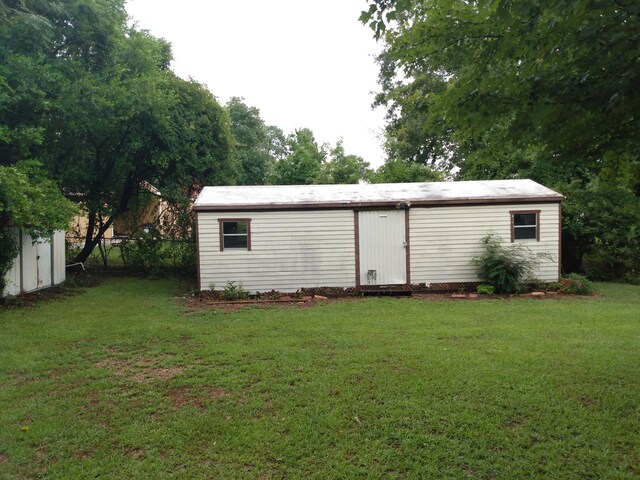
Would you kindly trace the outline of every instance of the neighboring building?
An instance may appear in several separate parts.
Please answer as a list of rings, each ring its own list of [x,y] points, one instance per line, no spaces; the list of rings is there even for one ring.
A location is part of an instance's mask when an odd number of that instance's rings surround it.
[[[13,233],[19,238],[20,251],[11,268],[5,277],[6,283],[5,289],[1,296],[27,293],[62,283],[65,279],[66,270],[65,255],[65,231],[56,231],[50,239],[39,238],[34,241],[28,234],[22,233],[16,228],[12,228]]]
[[[166,225],[170,225],[173,220],[168,202],[162,198],[160,191],[152,185],[144,182],[141,188],[131,202],[129,211],[119,216],[105,232],[102,238],[108,242],[118,238],[127,237],[140,232],[158,228],[163,234]],[[84,243],[88,226],[88,218],[86,210],[72,219],[67,235],[67,240],[73,244],[80,244]]]
[[[471,259],[482,251],[481,239],[491,233],[499,235],[506,242],[523,242],[536,254],[544,253],[536,278],[542,281],[558,281],[560,273],[560,204],[564,196],[530,180],[505,180],[395,184],[205,187],[195,202],[194,210],[197,214],[199,283],[200,289],[223,289],[229,281],[239,282],[248,292],[271,291],[293,292],[303,288],[356,288],[362,290],[405,289],[445,289],[479,281]]]

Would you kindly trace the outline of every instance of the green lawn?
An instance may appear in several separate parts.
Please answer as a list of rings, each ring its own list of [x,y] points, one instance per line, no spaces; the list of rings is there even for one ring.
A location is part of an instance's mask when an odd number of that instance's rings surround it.
[[[34,306],[0,310],[0,478],[440,478],[576,478],[639,478],[640,466],[640,286],[599,285],[601,297],[566,300],[421,301],[407,298],[372,298],[299,308],[246,309],[232,313],[206,312],[187,314],[180,304],[180,283],[175,280],[112,279],[79,295]]]

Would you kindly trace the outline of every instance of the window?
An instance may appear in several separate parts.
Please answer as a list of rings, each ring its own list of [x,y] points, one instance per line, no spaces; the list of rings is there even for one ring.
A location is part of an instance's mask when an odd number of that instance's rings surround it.
[[[251,250],[251,244],[250,219],[219,219],[220,233],[220,250],[222,251],[226,249],[238,249]]]
[[[540,236],[539,223],[539,216],[540,210],[534,211],[511,211],[511,241],[520,240],[534,240],[539,241]]]

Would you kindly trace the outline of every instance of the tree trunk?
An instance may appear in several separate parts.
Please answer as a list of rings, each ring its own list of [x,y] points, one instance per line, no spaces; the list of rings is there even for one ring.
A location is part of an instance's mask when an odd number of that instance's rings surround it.
[[[85,262],[98,244],[105,233],[111,225],[114,217],[110,217],[107,221],[99,227],[95,235],[93,235],[95,227],[95,212],[89,212],[89,222],[85,239],[85,243],[82,249],[74,259],[75,262]]]

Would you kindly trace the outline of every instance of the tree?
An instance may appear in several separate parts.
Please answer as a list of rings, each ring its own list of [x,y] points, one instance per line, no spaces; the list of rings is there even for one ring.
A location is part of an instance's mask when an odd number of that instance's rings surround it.
[[[311,130],[303,127],[288,135],[286,141],[286,157],[276,162],[274,168],[270,183],[277,185],[287,185],[310,184],[316,183],[320,174],[321,168],[326,156],[324,148],[319,148]]]
[[[64,0],[58,3],[24,0],[18,10],[40,17],[48,35],[32,37],[33,27],[8,10],[0,27],[0,38],[7,41],[0,46],[0,85],[6,86],[0,94],[0,149],[7,165],[27,158],[38,158],[68,195],[87,209],[89,217],[84,246],[76,258],[81,262],[87,258],[103,234],[116,218],[126,212],[135,193],[146,182],[159,187],[165,196],[176,201],[185,200],[196,185],[233,182],[235,173],[232,162],[232,144],[228,114],[205,88],[195,82],[179,79],[170,71],[171,51],[168,43],[129,26],[123,0]]]
[[[402,160],[388,160],[373,173],[369,177],[372,183],[399,183],[422,182],[428,182],[443,181],[445,178],[443,173],[421,164]]]
[[[598,173],[609,169],[629,177],[634,189],[640,180],[634,166],[640,152],[640,141],[637,135],[639,118],[640,50],[640,8],[636,3],[589,0],[536,2],[532,1],[456,2],[449,0],[373,0],[361,18],[375,29],[376,34],[385,40],[383,96],[399,113],[403,125],[414,123],[422,134],[411,138],[414,150],[425,149],[434,141],[441,146],[454,145],[466,158],[468,151],[482,157],[497,156],[512,147],[538,147],[540,157],[557,164],[575,162]],[[403,139],[403,135],[394,135],[394,140]]]
[[[232,97],[225,107],[229,113],[231,121],[231,130],[235,143],[235,154],[239,169],[238,184],[243,185],[263,185],[270,166],[271,157],[267,146],[267,132],[265,124],[260,116],[260,112],[257,108],[247,106],[241,97]]]
[[[369,167],[369,163],[364,161],[361,157],[354,155],[347,155],[344,149],[342,139],[336,145],[329,153],[329,161],[323,163],[318,179],[318,183],[337,184],[355,184],[367,179],[371,172]]]

